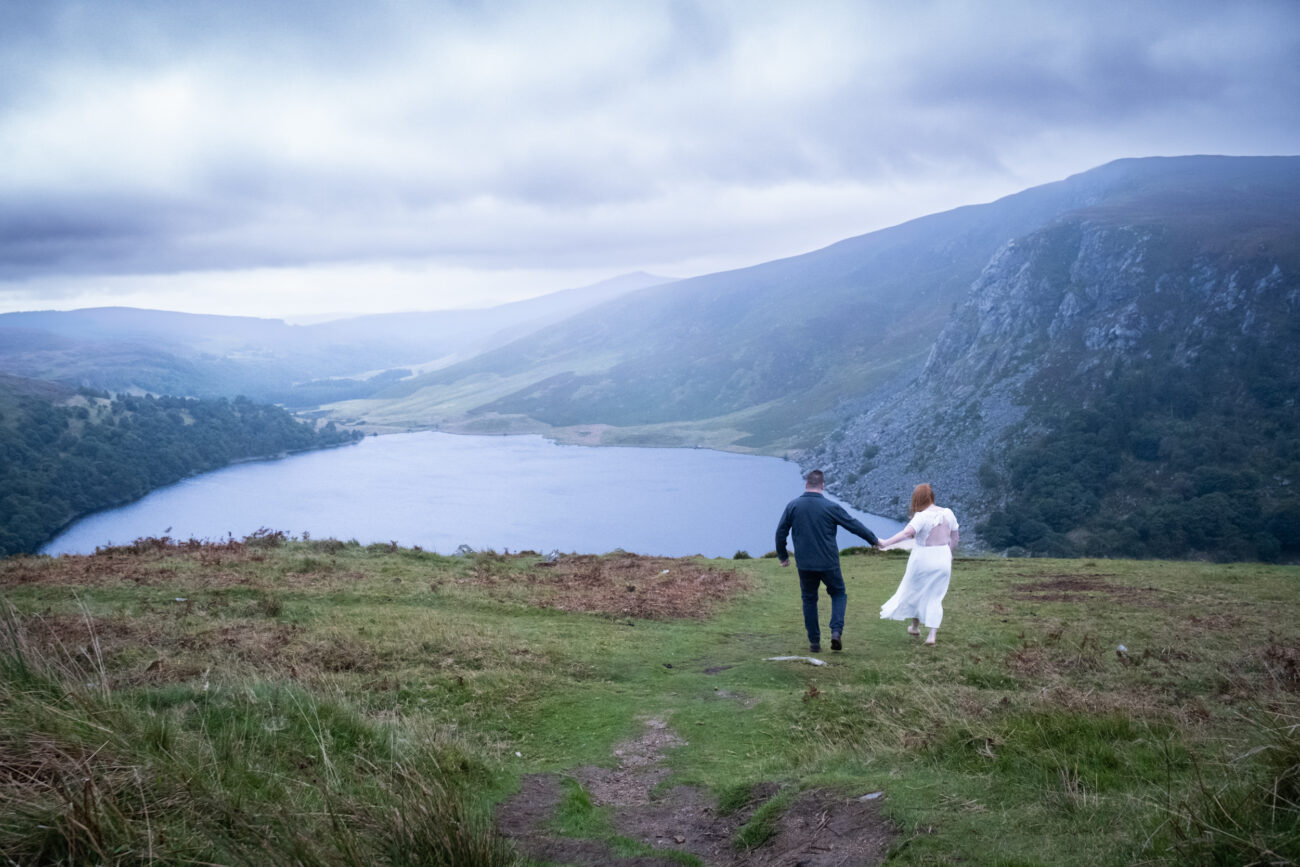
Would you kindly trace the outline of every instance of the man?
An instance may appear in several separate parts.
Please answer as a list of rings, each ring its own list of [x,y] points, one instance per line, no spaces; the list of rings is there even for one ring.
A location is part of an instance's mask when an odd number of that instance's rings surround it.
[[[811,652],[820,653],[820,629],[818,613],[818,592],[823,582],[831,599],[831,648],[835,651],[842,651],[842,634],[847,598],[839,561],[839,549],[836,539],[837,527],[841,526],[875,546],[879,540],[871,530],[848,514],[847,510],[824,497],[824,473],[820,470],[812,470],[806,476],[805,492],[787,504],[776,531],[776,551],[782,567],[787,567],[789,562],[786,539],[791,530],[798,559],[798,570],[801,588],[804,620]]]

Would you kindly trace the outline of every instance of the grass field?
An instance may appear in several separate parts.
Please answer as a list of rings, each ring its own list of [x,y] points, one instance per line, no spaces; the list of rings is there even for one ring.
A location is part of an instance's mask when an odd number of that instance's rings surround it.
[[[0,855],[13,863],[510,864],[545,858],[558,863],[839,863],[966,864],[1295,863],[1300,857],[1300,567],[1162,562],[958,559],[937,648],[927,648],[875,614],[902,575],[904,557],[871,552],[843,558],[850,599],[844,652],[821,654],[827,666],[766,658],[806,654],[795,574],[770,559],[701,561],[630,557],[461,556],[264,534],[215,546],[147,541],[87,557],[0,560]]]

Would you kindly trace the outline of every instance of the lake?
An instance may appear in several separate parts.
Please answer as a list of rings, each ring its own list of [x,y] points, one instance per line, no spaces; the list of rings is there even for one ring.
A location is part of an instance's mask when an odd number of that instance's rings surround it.
[[[130,542],[146,535],[206,539],[242,538],[264,527],[298,536],[399,544],[449,554],[466,544],[475,550],[602,553],[617,549],[648,555],[729,557],[741,549],[756,557],[774,549],[774,531],[784,506],[804,488],[798,466],[785,460],[698,449],[562,446],[538,436],[470,436],[421,432],[372,437],[350,446],[231,466],[154,491],[139,501],[81,519],[41,550],[50,555],[92,553],[96,547]],[[893,535],[900,523],[850,509],[852,514],[881,536]],[[841,529],[840,547],[866,543]]]

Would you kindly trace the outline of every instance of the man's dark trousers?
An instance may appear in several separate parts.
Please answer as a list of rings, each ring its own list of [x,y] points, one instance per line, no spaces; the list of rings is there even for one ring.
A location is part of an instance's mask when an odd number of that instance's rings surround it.
[[[839,567],[828,570],[798,570],[801,589],[804,621],[810,645],[820,644],[820,628],[818,612],[818,597],[820,585],[824,583],[831,600],[831,610],[830,629],[833,634],[843,632],[847,597],[845,584]]]
[[[832,601],[831,625],[833,645],[836,633],[842,632],[846,601],[845,587],[841,571],[836,527],[843,527],[874,545],[879,541],[875,534],[838,504],[828,500],[820,490],[807,490],[787,504],[775,533],[776,554],[783,567],[788,564],[787,536],[792,534],[797,551],[805,624],[810,644],[819,645],[820,631],[817,615],[817,593],[820,584],[824,583]]]

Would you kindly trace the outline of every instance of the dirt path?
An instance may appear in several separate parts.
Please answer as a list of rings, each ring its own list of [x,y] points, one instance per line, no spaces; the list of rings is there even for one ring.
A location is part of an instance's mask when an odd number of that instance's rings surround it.
[[[736,834],[765,802],[780,791],[776,784],[756,785],[754,801],[734,813],[720,815],[709,792],[696,786],[677,786],[662,792],[654,791],[671,773],[664,763],[666,749],[685,744],[662,719],[651,718],[640,736],[615,747],[616,768],[585,766],[566,775],[583,786],[596,805],[613,807],[616,833],[659,850],[691,853],[708,865],[835,867],[881,864],[896,831],[879,813],[878,801],[859,801],[816,789],[799,793],[775,821],[775,831],[760,847],[739,850],[732,844]],[[525,776],[520,791],[501,805],[496,816],[499,829],[531,858],[567,865],[669,865],[680,867],[681,862],[670,856],[619,857],[609,845],[598,841],[556,836],[548,827],[564,795],[563,777],[553,774]]]

